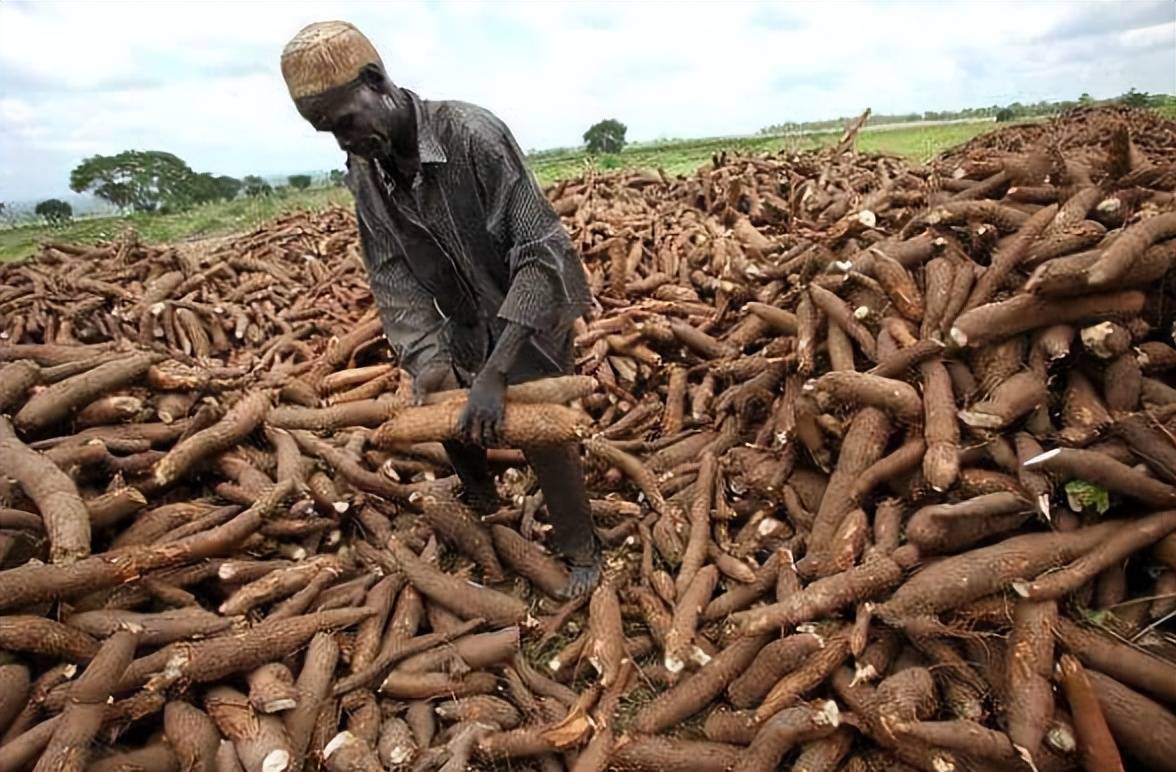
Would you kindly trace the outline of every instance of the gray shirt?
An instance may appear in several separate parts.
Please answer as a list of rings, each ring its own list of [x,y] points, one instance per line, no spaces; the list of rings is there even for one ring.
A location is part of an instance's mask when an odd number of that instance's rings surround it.
[[[571,370],[571,325],[592,303],[582,263],[560,221],[525,164],[525,158],[506,125],[484,108],[456,101],[425,101],[406,89],[415,115],[420,166],[411,184],[401,184],[377,162],[349,153],[347,185],[353,191],[366,269],[388,341],[405,369],[414,376],[436,361],[451,364],[460,383],[468,385],[484,363],[506,323],[515,322],[535,331],[510,372],[511,383]]]

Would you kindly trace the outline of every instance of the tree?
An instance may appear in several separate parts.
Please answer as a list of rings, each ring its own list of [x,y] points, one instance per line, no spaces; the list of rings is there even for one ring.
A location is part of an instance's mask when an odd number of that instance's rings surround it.
[[[242,180],[243,188],[245,196],[250,197],[255,197],[272,194],[272,188],[265,180],[258,176],[254,175],[247,175]]]
[[[187,196],[181,191],[193,175],[191,168],[174,154],[157,151],[125,151],[114,156],[96,155],[86,159],[71,172],[70,187],[76,192],[90,191],[120,208],[130,207],[138,211],[153,211],[163,202]]]
[[[161,204],[161,210],[174,211],[184,210],[193,206],[217,200],[221,198],[220,192],[216,177],[208,173],[192,174],[173,190]]]
[[[290,186],[299,190],[304,190],[310,187],[311,181],[310,175],[300,174],[298,175],[291,175],[287,178]]]
[[[1120,96],[1119,101],[1130,107],[1146,107],[1149,103],[1149,95],[1145,92],[1139,92],[1133,87],[1124,94]]]
[[[216,189],[220,200],[231,200],[236,198],[243,186],[242,181],[230,176],[222,175],[215,178]]]
[[[626,143],[625,136],[627,129],[625,125],[614,119],[607,119],[596,123],[584,133],[583,137],[589,153],[615,153],[620,152]]]
[[[1094,104],[1094,100],[1092,96],[1087,92],[1083,92],[1078,99],[1078,103],[1082,106],[1089,106]]]
[[[34,209],[35,214],[45,218],[50,224],[55,225],[61,224],[69,221],[72,216],[72,208],[70,204],[59,199],[54,198],[40,201]]]
[[[331,170],[329,174],[329,181],[334,186],[343,186],[345,174],[342,170],[335,170]]]
[[[1007,122],[1012,120],[1015,116],[1014,112],[1009,108],[1002,108],[996,113],[995,120],[997,122]]]

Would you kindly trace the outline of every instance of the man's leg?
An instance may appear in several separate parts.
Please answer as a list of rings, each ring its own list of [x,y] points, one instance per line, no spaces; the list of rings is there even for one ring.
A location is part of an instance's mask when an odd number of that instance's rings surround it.
[[[497,510],[501,503],[496,488],[493,476],[488,467],[486,449],[480,446],[453,441],[447,441],[443,443],[450,462],[462,483],[462,499],[469,506],[481,514],[488,514]]]
[[[536,472],[552,524],[552,544],[568,561],[571,574],[565,595],[575,597],[592,589],[599,579],[601,568],[600,546],[594,531],[578,444],[568,443],[564,445],[525,449],[526,459]]]

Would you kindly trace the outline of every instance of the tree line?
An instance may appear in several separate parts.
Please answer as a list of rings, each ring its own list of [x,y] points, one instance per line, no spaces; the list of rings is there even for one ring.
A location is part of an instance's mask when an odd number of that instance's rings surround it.
[[[70,174],[70,189],[78,193],[88,192],[124,211],[168,213],[185,210],[200,204],[234,199],[239,196],[252,197],[268,195],[274,192],[272,186],[261,177],[252,175],[239,179],[229,176],[198,173],[176,155],[160,151],[129,150],[115,155],[97,155],[84,159]],[[624,148],[627,126],[614,119],[606,119],[590,127],[583,135],[587,150],[592,153],[618,153]],[[53,198],[37,203],[35,214],[52,224],[59,224],[72,218],[72,208],[68,202]],[[287,176],[288,187],[298,190],[308,189],[313,181],[309,174]],[[343,185],[343,171],[333,169],[328,176],[329,183],[336,186]]]
[[[1174,97],[1162,94],[1150,94],[1132,88],[1123,94],[1108,100],[1095,100],[1089,93],[1083,93],[1077,100],[1041,101],[1030,103],[1014,102],[1007,105],[994,105],[951,111],[930,111],[892,114],[872,113],[867,123],[878,125],[927,121],[972,120],[991,119],[1000,122],[1055,114],[1079,107],[1118,103],[1131,107],[1159,107],[1171,103]],[[840,131],[852,117],[841,117],[836,119],[802,122],[785,122],[761,128],[759,134],[768,135],[802,131]]]
[[[114,155],[95,155],[85,159],[70,173],[70,189],[77,193],[90,193],[125,212],[147,212],[170,213],[184,211],[201,204],[245,197],[267,196],[275,192],[274,187],[259,175],[247,175],[240,178],[195,171],[175,154],[159,151],[128,150]],[[72,205],[56,197],[40,201],[34,208],[34,214],[52,224],[59,224],[70,220],[73,216]],[[304,191],[314,183],[310,174],[297,174],[286,177],[287,187]],[[328,178],[330,184],[338,186],[343,183],[343,171],[333,169]]]

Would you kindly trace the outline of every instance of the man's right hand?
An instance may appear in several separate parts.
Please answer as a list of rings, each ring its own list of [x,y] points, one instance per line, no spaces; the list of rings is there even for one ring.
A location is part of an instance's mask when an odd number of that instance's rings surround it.
[[[425,366],[416,376],[413,382],[414,398],[417,404],[421,403],[427,395],[435,392],[458,388],[458,383],[452,367],[449,362],[434,362]]]

